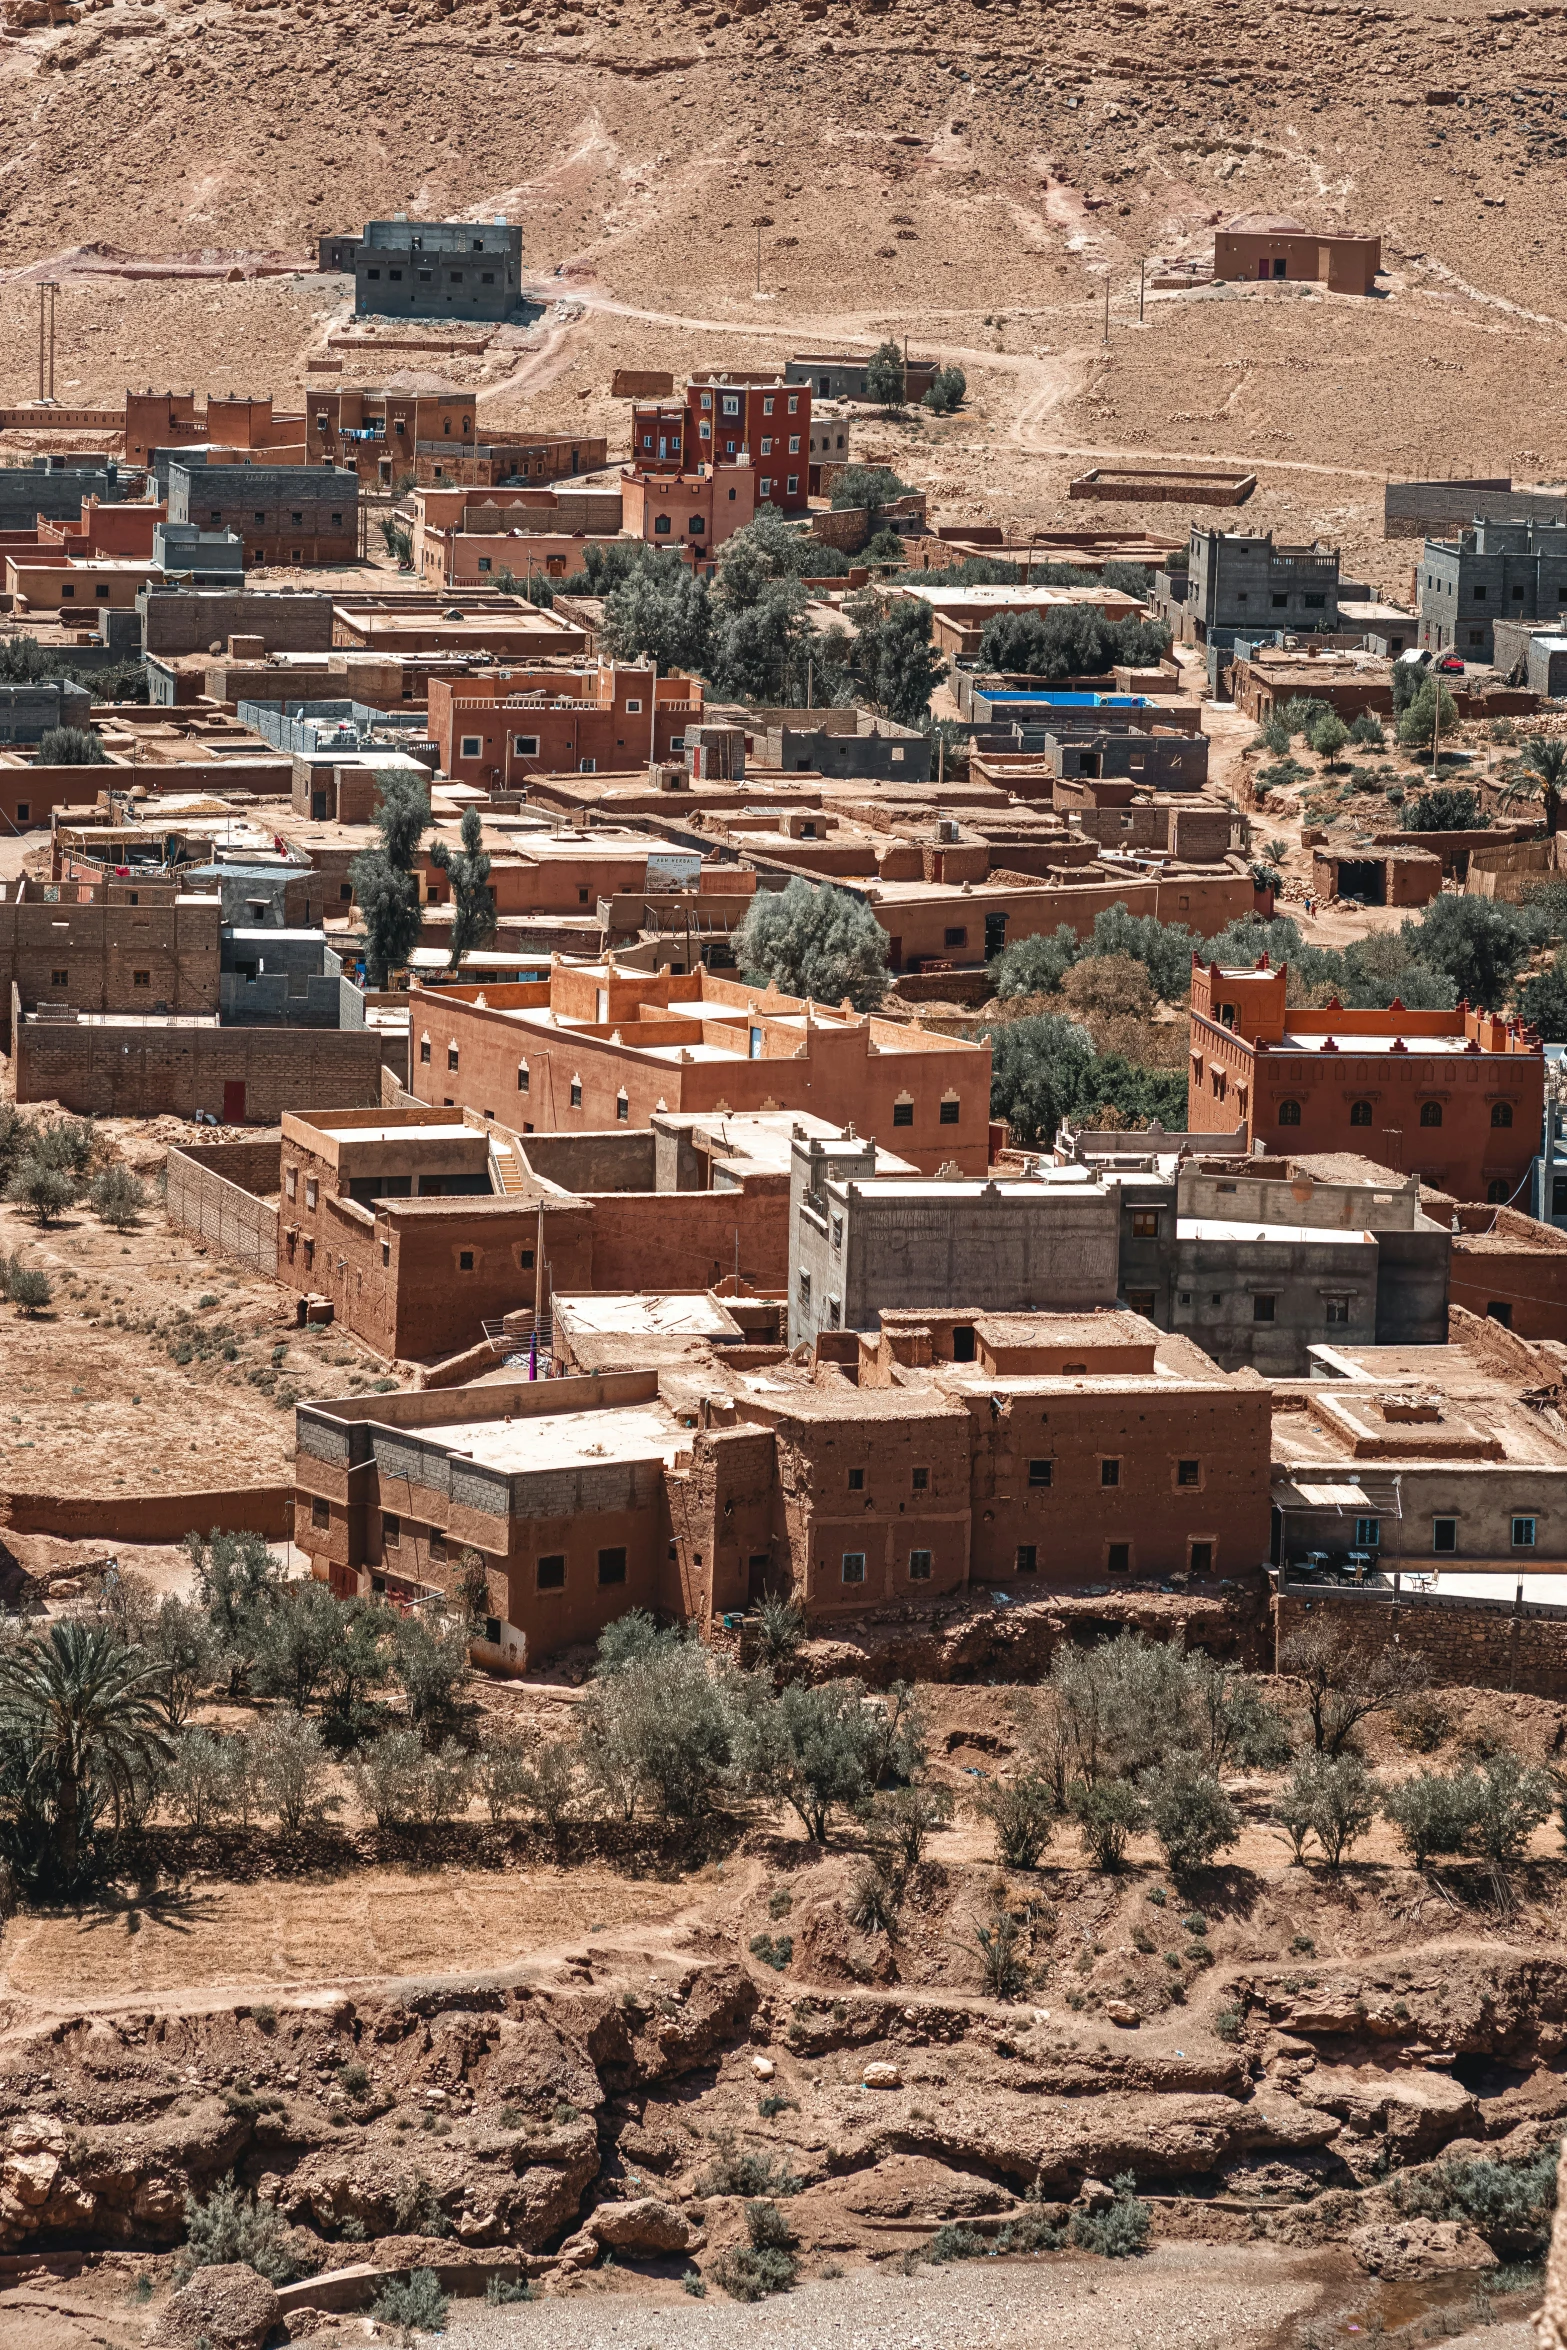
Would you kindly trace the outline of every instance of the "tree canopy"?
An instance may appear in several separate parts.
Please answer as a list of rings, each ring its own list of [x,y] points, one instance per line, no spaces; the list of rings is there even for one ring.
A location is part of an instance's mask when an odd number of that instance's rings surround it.
[[[885,993],[889,942],[871,908],[861,899],[829,883],[815,885],[797,877],[782,893],[758,891],[734,944],[743,978],[752,985],[776,984],[784,993],[836,1006],[846,997],[857,1011],[872,1010],[880,1003]]]

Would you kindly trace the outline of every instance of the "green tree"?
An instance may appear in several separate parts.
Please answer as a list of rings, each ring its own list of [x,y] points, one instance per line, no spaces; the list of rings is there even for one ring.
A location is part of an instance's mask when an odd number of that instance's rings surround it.
[[[46,1309],[52,1301],[53,1291],[48,1275],[41,1268],[24,1265],[18,1255],[7,1262],[0,1256],[3,1275],[0,1279],[0,1290],[24,1316],[31,1317]]]
[[[90,1185],[88,1195],[93,1211],[102,1221],[116,1231],[125,1231],[133,1226],[146,1205],[147,1195],[146,1188],[123,1162],[117,1160],[104,1167]]]
[[[664,1820],[694,1819],[709,1810],[720,1778],[730,1762],[737,1722],[730,1675],[720,1669],[704,1644],[675,1632],[658,1634],[643,1652],[623,1662],[600,1662],[578,1715],[580,1752],[590,1785],[603,1791],[613,1809],[629,1820],[642,1805]]]
[[[457,972],[467,951],[485,946],[496,934],[497,924],[493,892],[490,887],[491,859],[483,844],[482,822],[477,808],[470,805],[463,813],[460,829],[461,848],[455,850],[438,838],[430,848],[431,863],[449,875],[453,894],[453,916],[448,968]]]
[[[1490,820],[1481,810],[1477,792],[1469,786],[1441,785],[1426,789],[1419,797],[1406,801],[1403,813],[1403,828],[1414,832],[1438,832],[1488,828]]]
[[[1409,749],[1428,750],[1439,720],[1440,740],[1451,741],[1458,722],[1458,713],[1452,696],[1436,675],[1427,673],[1397,720],[1396,731],[1399,743]]]
[[[1567,951],[1559,951],[1552,964],[1523,983],[1517,991],[1516,1009],[1520,1018],[1537,1029],[1544,1043],[1567,1042]]]
[[[625,663],[652,661],[661,677],[677,672],[704,676],[712,655],[713,621],[710,585],[670,550],[641,565],[616,586],[605,601],[602,634],[604,647],[611,657]]]
[[[1406,1847],[1413,1866],[1423,1870],[1431,1856],[1456,1854],[1467,1850],[1474,1831],[1478,1798],[1477,1776],[1471,1769],[1449,1774],[1423,1770],[1383,1791],[1382,1809]]]
[[[379,845],[360,852],[349,865],[350,879],[365,927],[366,974],[371,988],[384,990],[393,971],[405,966],[419,939],[422,924],[420,880],[414,862],[421,838],[431,819],[427,786],[399,771],[379,776],[381,795],[374,818],[380,835]]]
[[[1450,977],[1459,995],[1472,1006],[1500,1008],[1506,1001],[1517,974],[1529,956],[1541,929],[1539,918],[1532,908],[1519,909],[1503,901],[1463,896],[1443,896],[1433,900],[1418,921],[1405,920],[1399,932],[1415,960]]]
[[[1057,1815],[1054,1792],[1044,1778],[1030,1771],[1009,1781],[987,1783],[976,1799],[976,1810],[990,1822],[996,1840],[997,1856],[1007,1868],[1035,1870],[1053,1838]]]
[[[795,1811],[812,1842],[824,1844],[833,1813],[862,1805],[874,1790],[876,1749],[880,1731],[859,1681],[848,1679],[817,1686],[792,1683],[747,1716],[739,1740],[746,1777],[757,1790],[787,1803]]]
[[[1148,1807],[1136,1788],[1124,1779],[1098,1779],[1092,1785],[1079,1781],[1069,1790],[1069,1806],[1096,1867],[1109,1874],[1121,1868],[1129,1835],[1148,1825]]]
[[[413,550],[412,534],[407,524],[394,515],[381,517],[378,524],[385,551],[397,561],[400,569],[412,568]]]
[[[429,1746],[439,1745],[457,1720],[459,1694],[469,1678],[468,1629],[460,1620],[435,1627],[412,1613],[399,1619],[392,1643],[392,1671],[407,1697],[411,1718]]]
[[[286,2225],[273,2203],[263,2203],[237,2185],[232,2175],[218,2183],[205,2200],[186,2192],[187,2241],[175,2258],[175,2274],[182,2282],[201,2266],[247,2265],[276,2285],[287,2282],[299,2273],[300,2263],[292,2257]]]
[[[931,384],[923,396],[922,405],[938,414],[950,413],[961,405],[966,395],[966,376],[962,368],[954,364],[937,370]]]
[[[830,503],[835,510],[865,510],[869,530],[876,530],[886,506],[911,493],[911,487],[889,466],[854,463],[845,466],[834,478]]]
[[[1358,713],[1349,728],[1348,740],[1359,747],[1368,747],[1380,750],[1384,747],[1384,735],[1382,721],[1376,713],[1368,709]]]
[[[1183,1758],[1173,1758],[1167,1766],[1150,1776],[1149,1816],[1169,1870],[1177,1878],[1211,1865],[1220,1852],[1236,1843],[1239,1833],[1240,1820],[1215,1774]]]
[[[889,338],[878,346],[867,365],[865,381],[868,397],[886,410],[902,407],[906,394],[906,373],[902,349],[896,340]]]
[[[291,1711],[269,1715],[250,1741],[255,1777],[263,1799],[286,1834],[294,1834],[341,1808],[341,1799],[330,1791],[328,1750],[315,1723]]]
[[[73,766],[107,764],[108,756],[101,738],[95,730],[68,726],[47,728],[40,737],[34,763],[44,766]]]
[[[1349,730],[1335,712],[1330,711],[1327,716],[1320,720],[1310,738],[1310,746],[1329,768],[1335,765],[1349,737]]]
[[[282,1696],[300,1714],[309,1708],[329,1670],[344,1637],[344,1608],[326,1584],[309,1577],[280,1585],[264,1615],[251,1678],[258,1696]]]
[[[1067,972],[1084,952],[1084,944],[1070,925],[1062,924],[1051,934],[1037,933],[1007,946],[989,965],[989,979],[995,994],[1000,999],[1055,994]]]
[[[1379,1713],[1391,1711],[1425,1687],[1428,1677],[1422,1661],[1409,1651],[1389,1647],[1369,1656],[1343,1627],[1319,1616],[1305,1623],[1281,1643],[1278,1657],[1279,1673],[1300,1683],[1315,1751],[1330,1757],[1339,1756],[1361,1723]]]
[[[159,1701],[163,1669],[138,1648],[125,1646],[109,1628],[65,1619],[0,1648],[0,1747],[5,1783],[18,1820],[30,1816],[42,1833],[42,1849],[33,1856],[39,1876],[61,1894],[75,1890],[88,1870],[94,1828],[105,1810],[129,1804],[139,1781],[169,1757]]]
[[[50,1163],[42,1157],[30,1152],[16,1166],[6,1186],[5,1198],[26,1212],[42,1229],[54,1222],[75,1202],[80,1186],[77,1178],[65,1168]]]
[[[980,666],[985,669],[1057,683],[1074,676],[1103,676],[1118,663],[1144,667],[1162,659],[1170,647],[1170,632],[1165,623],[1131,617],[1113,623],[1089,605],[1071,604],[1040,612],[998,614],[987,623],[981,637]]]
[[[758,890],[735,940],[736,959],[746,983],[758,986],[774,983],[787,994],[835,1006],[846,998],[857,1011],[874,1010],[886,992],[888,938],[864,900],[828,883],[816,885],[796,877],[783,892]]]
[[[282,1564],[270,1551],[264,1537],[254,1532],[231,1533],[214,1528],[206,1541],[192,1532],[184,1544],[195,1573],[197,1596],[213,1628],[221,1669],[227,1674],[230,1699],[240,1696],[267,1631],[267,1620],[283,1589]]]
[[[1476,1775],[1477,1786],[1474,1819],[1474,1835],[1477,1848],[1495,1869],[1522,1860],[1532,1833],[1551,1813],[1556,1790],[1549,1771],[1524,1764],[1512,1750],[1504,1749],[1482,1761]]]
[[[923,598],[866,591],[850,600],[846,610],[857,631],[848,648],[852,674],[867,700],[897,722],[917,727],[927,719],[931,694],[947,672],[947,662],[932,648],[932,611]]]

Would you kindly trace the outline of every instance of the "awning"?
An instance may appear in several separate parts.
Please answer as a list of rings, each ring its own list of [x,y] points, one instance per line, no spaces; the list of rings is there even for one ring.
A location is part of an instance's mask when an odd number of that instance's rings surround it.
[[[1377,1506],[1361,1486],[1351,1482],[1339,1482],[1327,1484],[1308,1484],[1293,1480],[1280,1497],[1280,1506],[1316,1509],[1356,1510],[1376,1514]]]

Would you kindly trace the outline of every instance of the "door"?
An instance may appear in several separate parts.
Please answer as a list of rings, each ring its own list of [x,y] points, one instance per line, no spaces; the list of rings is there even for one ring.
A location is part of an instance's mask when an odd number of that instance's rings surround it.
[[[223,1123],[228,1124],[240,1124],[246,1122],[246,1082],[238,1080],[225,1080],[223,1092]]]

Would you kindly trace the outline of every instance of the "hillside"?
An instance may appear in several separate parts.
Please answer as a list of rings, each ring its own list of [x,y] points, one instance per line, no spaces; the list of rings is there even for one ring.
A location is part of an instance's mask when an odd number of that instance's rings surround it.
[[[396,210],[520,219],[543,315],[530,331],[442,371],[484,387],[488,420],[624,432],[625,414],[606,398],[612,365],[753,364],[795,348],[894,332],[964,363],[974,395],[959,418],[861,434],[934,492],[942,513],[1046,526],[1063,514],[1065,481],[1094,455],[1137,451],[1245,458],[1262,476],[1245,518],[1295,536],[1328,531],[1385,587],[1406,585],[1410,551],[1380,542],[1380,483],[1387,472],[1505,470],[1531,480],[1567,474],[1562,320],[1554,217],[1567,131],[1556,94],[1567,27],[1553,10],[1145,5],[954,5],[671,7],[277,6],[90,0],[74,24],[22,26],[45,0],[17,0],[0,72],[7,131],[4,397],[34,390],[34,278],[60,275],[59,397],[116,399],[130,381],[293,393],[345,312],[343,279],[233,276],[258,254],[308,257],[319,232]],[[1205,253],[1211,223],[1244,208],[1381,232],[1388,291],[1371,301],[1280,288],[1151,295],[1137,324],[1137,267],[1146,254]],[[207,263],[207,277],[126,279],[88,247]],[[1092,507],[1089,517],[1184,528],[1183,509]]]

